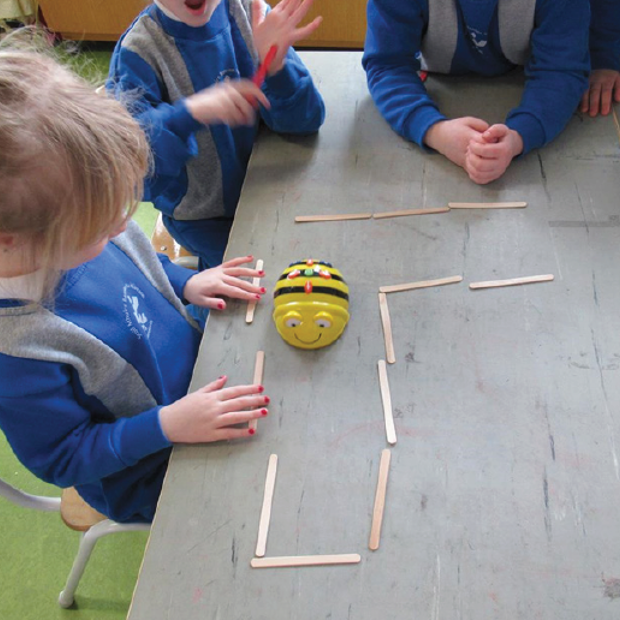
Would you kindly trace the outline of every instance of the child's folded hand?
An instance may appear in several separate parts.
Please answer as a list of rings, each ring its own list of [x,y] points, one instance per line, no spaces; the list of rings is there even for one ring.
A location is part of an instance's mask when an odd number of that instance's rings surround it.
[[[311,7],[314,0],[282,0],[265,16],[265,5],[263,0],[252,0],[252,27],[255,45],[259,55],[259,61],[263,62],[271,46],[276,45],[277,51],[267,75],[273,75],[282,69],[289,47],[308,36],[317,29],[322,21],[322,17],[315,18],[311,23],[299,28],[297,27],[306,15]]]
[[[227,307],[223,297],[235,298],[247,301],[258,301],[266,291],[264,287],[255,286],[250,282],[241,278],[263,277],[264,271],[240,266],[253,262],[253,256],[246,256],[229,260],[214,268],[208,269],[198,273],[187,281],[184,291],[184,297],[190,303],[207,308],[223,310]]]
[[[482,184],[490,183],[503,175],[515,156],[521,153],[523,149],[523,142],[519,134],[515,131],[502,124],[497,124],[492,126],[480,135],[472,138],[467,148],[464,168],[470,177],[475,183]]]
[[[620,103],[620,72],[608,69],[597,69],[592,71],[590,75],[588,88],[581,98],[580,111],[588,114],[592,117],[596,116],[599,112],[603,115],[609,114],[612,108],[612,102]]]
[[[243,125],[252,126],[256,121],[256,110],[259,103],[269,110],[270,105],[264,93],[248,79],[224,81],[203,90],[188,97],[185,101],[187,108],[196,121],[206,124],[225,124],[232,127]]]
[[[259,385],[248,385],[225,388],[227,377],[223,376],[215,381],[160,409],[159,420],[164,435],[173,443],[202,443],[247,437],[255,434],[253,429],[235,427],[234,425],[247,423],[251,420],[261,418],[268,414],[267,406],[270,401],[269,397],[263,394],[263,387]]]

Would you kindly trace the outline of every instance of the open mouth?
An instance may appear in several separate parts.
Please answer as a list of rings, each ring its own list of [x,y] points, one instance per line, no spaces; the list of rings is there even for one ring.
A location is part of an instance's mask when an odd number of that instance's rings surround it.
[[[184,4],[187,9],[192,15],[199,16],[204,13],[206,4],[206,0],[185,0]]]
[[[307,345],[311,345],[314,344],[319,341],[322,335],[322,332],[315,340],[308,342],[305,341],[301,339],[295,333],[294,335],[297,340],[303,344]]]

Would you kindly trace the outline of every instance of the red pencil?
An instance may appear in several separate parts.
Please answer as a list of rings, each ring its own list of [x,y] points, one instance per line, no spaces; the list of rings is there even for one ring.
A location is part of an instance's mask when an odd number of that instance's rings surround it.
[[[259,66],[256,73],[252,79],[253,83],[260,88],[264,81],[271,64],[273,61],[277,52],[277,45],[272,45],[268,51],[266,55],[263,63],[259,64]]]

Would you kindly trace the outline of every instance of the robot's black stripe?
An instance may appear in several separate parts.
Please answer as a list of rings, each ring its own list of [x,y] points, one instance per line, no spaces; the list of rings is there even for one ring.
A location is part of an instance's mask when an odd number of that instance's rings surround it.
[[[309,276],[304,275],[303,270],[299,270],[302,272],[296,277],[302,277],[310,279],[315,278],[323,279],[328,280],[330,279],[342,282],[345,282],[341,276],[331,273],[331,278],[327,279],[326,278],[322,278],[317,274],[313,273],[313,275]],[[281,275],[278,280],[282,280],[287,279],[288,275],[286,272],[285,274]]]
[[[319,286],[313,286],[312,293],[319,293],[339,297],[348,301],[349,297],[347,293],[334,288]],[[291,287],[283,287],[279,288],[274,291],[274,298],[283,295],[297,293],[306,293],[305,288],[301,286],[295,286]]]

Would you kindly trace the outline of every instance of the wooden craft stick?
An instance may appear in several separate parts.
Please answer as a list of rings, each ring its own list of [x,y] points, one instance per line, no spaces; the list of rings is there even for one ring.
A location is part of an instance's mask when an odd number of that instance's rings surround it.
[[[262,384],[263,381],[264,363],[265,356],[264,351],[260,350],[256,352],[254,372],[253,379],[253,384]],[[254,419],[249,422],[248,428],[256,430],[258,419]]]
[[[523,208],[527,206],[527,202],[494,202],[484,203],[476,202],[472,203],[450,202],[448,203],[449,209],[491,209],[514,208]]]
[[[351,220],[358,220],[371,219],[372,215],[371,213],[359,213],[355,214],[343,214],[325,215],[303,216],[295,216],[295,222],[299,223],[316,222],[338,221]]]
[[[472,289],[480,289],[497,287],[501,287],[534,283],[550,281],[554,280],[554,275],[550,274],[544,274],[546,275],[541,275],[493,281],[485,281],[470,283],[469,288]]]
[[[395,445],[397,441],[392,409],[391,397],[387,374],[387,368],[385,360],[378,360],[378,368],[380,387],[383,406],[387,441],[391,445]]]
[[[614,106],[612,106],[612,112],[614,123],[619,140],[620,140],[620,122]]]
[[[327,565],[348,564],[355,564],[361,562],[361,556],[358,554],[337,554],[335,555],[320,555],[298,556],[287,556],[260,558],[253,558],[250,563],[252,568],[269,568],[292,567]]]
[[[383,517],[390,462],[391,460],[391,451],[388,449],[383,449],[381,456],[380,465],[374,505],[369,546],[369,550],[378,550],[379,544]]]
[[[401,210],[381,213],[377,213],[373,214],[373,219],[378,219],[393,218],[397,217],[418,215],[435,214],[449,212],[451,208],[445,207],[439,207],[441,208],[419,209]]]
[[[399,292],[423,288],[446,285],[460,282],[463,280],[462,276],[454,276],[441,279],[414,282],[395,285],[381,286],[379,290],[382,293],[388,293]]]
[[[276,475],[278,458],[276,454],[271,454],[269,458],[265,484],[263,501],[259,523],[258,536],[257,544],[255,554],[258,558],[265,556],[267,538],[269,527],[273,497],[274,493]]]
[[[387,301],[387,297],[384,292],[379,292],[379,301],[381,318],[385,344],[387,362],[391,364],[395,363],[396,360],[393,342],[391,323]]]
[[[252,323],[253,321],[257,301],[249,301],[248,304],[246,314],[246,323]],[[264,264],[262,259],[258,259],[256,263],[256,270],[262,270]],[[260,277],[254,277],[251,283],[255,286],[259,286],[261,280]]]

